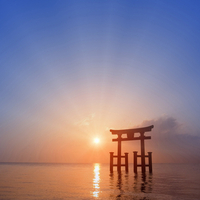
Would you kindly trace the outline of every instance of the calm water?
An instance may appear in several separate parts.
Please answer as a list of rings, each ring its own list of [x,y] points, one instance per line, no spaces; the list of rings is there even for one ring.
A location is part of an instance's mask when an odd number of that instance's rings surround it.
[[[105,164],[10,164],[0,163],[0,200],[32,199],[54,200],[69,199],[122,199],[145,200],[152,200],[156,199],[163,200],[185,200],[200,199],[200,165],[172,164],[153,164],[153,174],[146,173],[145,177],[138,173],[137,177],[132,171],[132,165],[129,166],[129,174],[122,171],[121,175],[116,172],[112,174],[109,173],[109,165]]]

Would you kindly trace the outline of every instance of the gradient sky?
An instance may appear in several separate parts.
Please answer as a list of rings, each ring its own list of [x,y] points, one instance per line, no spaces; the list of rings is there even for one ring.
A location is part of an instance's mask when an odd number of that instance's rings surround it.
[[[109,162],[109,151],[116,151],[117,145],[112,142],[112,136],[108,129],[120,129],[152,125],[156,126],[150,134],[153,139],[146,141],[146,151],[153,151],[153,162],[200,162],[200,53],[200,1],[186,1],[170,0],[156,1],[139,0],[127,1],[92,1],[35,1],[14,1],[0,0],[0,116],[0,162]],[[138,147],[138,141],[123,143],[122,150],[130,153]],[[93,143],[94,137],[99,137],[101,141],[98,145]]]

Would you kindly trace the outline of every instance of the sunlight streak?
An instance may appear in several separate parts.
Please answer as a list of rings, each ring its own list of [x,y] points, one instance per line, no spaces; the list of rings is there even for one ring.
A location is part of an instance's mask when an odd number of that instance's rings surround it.
[[[93,174],[94,172],[93,185],[94,190],[93,193],[93,197],[97,197],[95,198],[99,197],[99,193],[100,187],[99,185],[100,181],[100,165],[99,163],[95,163],[94,166]]]

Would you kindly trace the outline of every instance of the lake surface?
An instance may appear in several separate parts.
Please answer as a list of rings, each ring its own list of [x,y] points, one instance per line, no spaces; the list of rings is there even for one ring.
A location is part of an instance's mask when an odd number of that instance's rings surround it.
[[[133,171],[132,165],[129,165],[129,172],[122,171],[119,175],[114,167],[113,175],[109,173],[109,164],[26,164],[0,163],[0,200],[13,200],[22,199],[31,200],[35,199],[42,200],[84,199],[82,200],[92,199],[113,199],[152,200],[156,199],[163,200],[200,200],[200,164],[153,164],[153,174],[149,174],[148,172],[143,176],[139,171],[136,176]]]

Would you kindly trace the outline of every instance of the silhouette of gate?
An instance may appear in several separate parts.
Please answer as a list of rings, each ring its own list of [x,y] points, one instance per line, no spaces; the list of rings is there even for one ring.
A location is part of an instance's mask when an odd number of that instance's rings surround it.
[[[146,169],[146,167],[149,167],[149,172],[152,173],[152,152],[148,152],[148,155],[145,155],[145,149],[144,140],[149,139],[151,139],[151,136],[144,136],[145,132],[147,132],[151,131],[154,126],[153,125],[151,126],[145,127],[132,129],[116,130],[112,130],[111,128],[110,132],[114,135],[118,135],[118,138],[112,139],[113,142],[117,141],[118,143],[118,148],[117,155],[114,155],[114,152],[110,152],[110,172],[113,172],[113,167],[115,166],[117,167],[117,171],[120,172],[121,170],[121,166],[125,166],[125,169],[128,173],[128,153],[125,153],[125,156],[122,156],[121,153],[121,142],[124,141],[136,140],[140,140],[141,146],[141,155],[139,155],[138,156],[137,151],[133,151],[134,165],[134,172],[137,173],[137,167],[141,167],[142,174],[143,173],[145,173]],[[125,158],[125,164],[121,164],[121,158]],[[138,164],[137,160],[139,160],[136,158],[141,158],[141,164]],[[115,163],[113,162],[114,158],[117,158],[117,164],[113,164]],[[148,164],[145,163],[145,158],[147,157],[148,159]],[[135,134],[135,133],[139,133],[140,135],[136,137]],[[123,134],[126,134],[126,137],[122,137]]]

